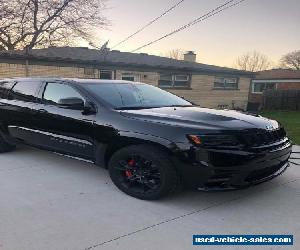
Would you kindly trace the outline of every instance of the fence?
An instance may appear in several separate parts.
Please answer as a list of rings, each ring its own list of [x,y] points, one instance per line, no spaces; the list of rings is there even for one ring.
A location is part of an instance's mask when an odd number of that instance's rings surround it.
[[[266,110],[300,110],[300,90],[265,90],[263,96],[263,109]]]

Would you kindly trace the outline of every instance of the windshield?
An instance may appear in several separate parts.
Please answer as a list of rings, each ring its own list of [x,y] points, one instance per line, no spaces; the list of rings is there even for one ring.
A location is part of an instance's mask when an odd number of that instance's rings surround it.
[[[102,83],[100,84],[83,84],[87,89],[103,100],[110,104],[116,109],[131,109],[164,107],[173,106],[192,106],[191,103],[170,93],[153,86],[145,84],[137,83]]]

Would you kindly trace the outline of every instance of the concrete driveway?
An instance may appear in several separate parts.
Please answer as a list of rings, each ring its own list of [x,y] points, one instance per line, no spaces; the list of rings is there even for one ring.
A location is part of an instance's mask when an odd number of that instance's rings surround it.
[[[85,249],[128,249],[132,250],[161,249],[181,250],[186,249],[206,249],[202,247],[192,246],[192,234],[294,234],[295,247],[264,247],[264,249],[300,249],[300,166],[294,165],[283,175],[269,182],[246,190],[227,192],[210,193],[186,191],[161,201],[150,202],[134,199],[122,193],[111,183],[107,171],[94,165],[26,147],[22,147],[13,152],[0,155],[0,249],[34,250]],[[299,153],[292,156],[300,158],[300,147],[294,149]],[[223,247],[227,249],[241,249],[241,247]],[[295,159],[293,161],[300,164],[300,160]],[[208,247],[207,249],[217,249],[214,247]]]

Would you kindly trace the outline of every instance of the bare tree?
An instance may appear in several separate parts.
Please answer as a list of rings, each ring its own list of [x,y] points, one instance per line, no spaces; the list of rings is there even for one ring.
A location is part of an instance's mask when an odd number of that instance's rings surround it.
[[[184,51],[180,49],[172,49],[165,53],[162,53],[161,55],[169,58],[179,60],[183,60],[184,55]]]
[[[0,0],[0,50],[9,50],[39,47],[43,47],[47,46],[72,44],[80,38],[89,42],[93,42],[93,33],[96,28],[102,28],[108,25],[108,20],[101,14],[106,6],[106,0]]]
[[[269,69],[271,67],[271,63],[267,56],[264,55],[256,51],[252,51],[254,52],[249,52],[242,56],[238,57],[235,64],[236,68],[247,71],[255,72]]]
[[[300,50],[296,51],[294,51],[287,54],[283,56],[282,57],[280,61],[281,63],[281,67],[297,70],[300,70]]]

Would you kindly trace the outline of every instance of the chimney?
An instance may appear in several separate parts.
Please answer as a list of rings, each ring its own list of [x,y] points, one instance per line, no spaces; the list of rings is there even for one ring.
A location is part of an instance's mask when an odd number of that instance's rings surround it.
[[[184,60],[190,62],[196,62],[196,53],[195,55],[194,51],[187,51],[184,55]]]

